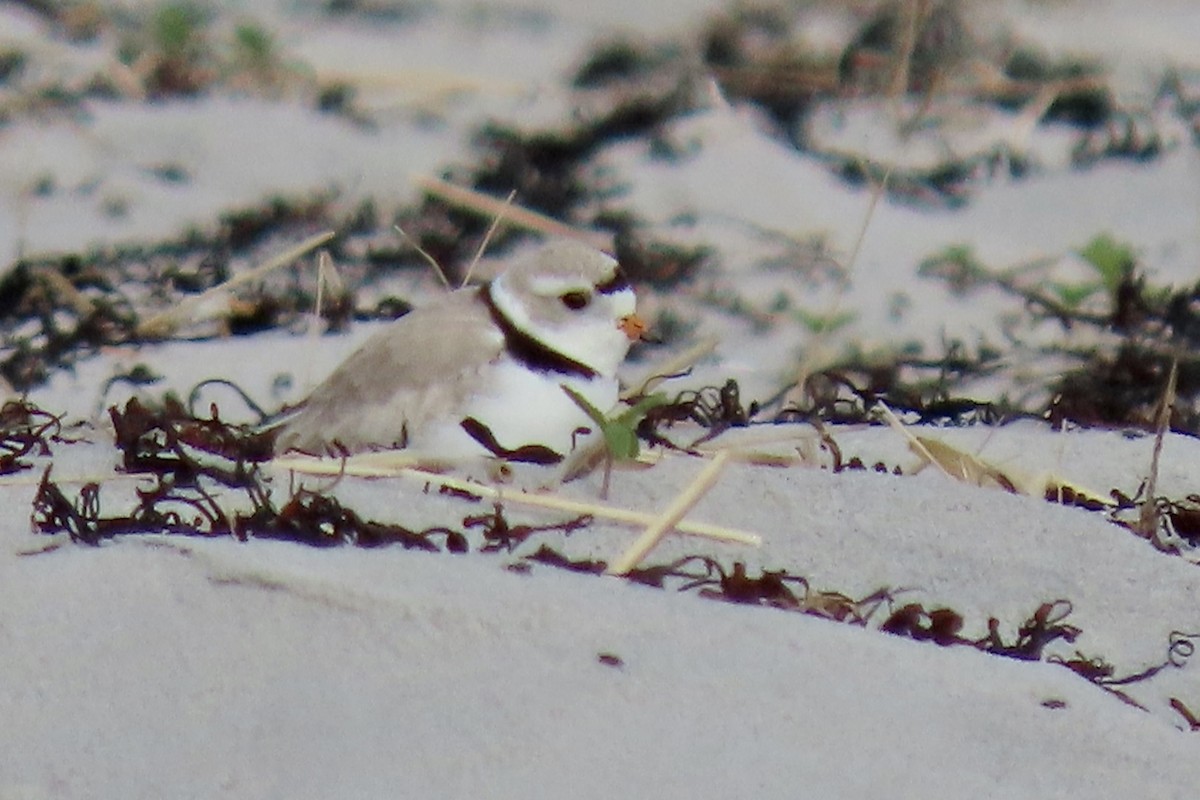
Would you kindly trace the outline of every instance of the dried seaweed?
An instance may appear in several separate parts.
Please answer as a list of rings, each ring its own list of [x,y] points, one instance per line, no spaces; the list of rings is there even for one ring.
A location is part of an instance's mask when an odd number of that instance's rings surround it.
[[[800,590],[802,594],[808,592],[808,582],[801,577],[789,575],[785,570],[771,571],[765,570],[755,578],[748,574],[744,564],[739,562],[734,564],[731,571],[727,573],[719,563],[709,558],[698,558],[705,568],[705,577],[698,578],[680,587],[680,592],[698,588],[701,596],[714,598],[740,604],[761,605],[793,610],[801,608],[802,602],[792,588]]]
[[[271,433],[223,422],[214,410],[208,419],[194,418],[177,399],[169,398],[158,408],[151,408],[134,397],[121,409],[109,409],[124,470],[148,477],[149,484],[136,489],[136,503],[129,513],[107,517],[100,514],[100,485],[85,484],[72,500],[52,481],[50,468],[44,472],[33,506],[33,528],[45,534],[67,533],[73,541],[94,546],[117,536],[144,534],[280,539],[316,547],[351,545],[370,548],[394,544],[431,551],[465,552],[469,546],[465,533],[440,526],[417,531],[398,524],[365,520],[332,497],[303,489],[292,492],[281,506],[275,506],[269,485],[261,472],[261,463],[271,457]]]
[[[44,471],[33,505],[33,529],[46,534],[66,533],[73,542],[95,546],[119,536],[150,534],[282,540],[319,548],[349,545],[366,548],[393,546],[436,552],[465,552],[471,548],[469,532],[480,531],[480,553],[513,553],[542,533],[569,535],[592,522],[587,515],[545,525],[513,524],[497,502],[488,513],[464,516],[460,530],[443,526],[414,530],[397,523],[366,520],[333,497],[305,489],[296,490],[278,507],[259,469],[271,446],[258,429],[224,423],[214,411],[206,420],[192,416],[178,400],[170,399],[154,409],[135,399],[110,411],[125,470],[148,476],[128,514],[102,516],[99,484],[86,484],[71,498],[53,481],[50,467]],[[948,607],[929,608],[915,600],[897,604],[899,590],[883,587],[858,599],[840,592],[815,589],[807,578],[782,570],[760,569],[754,573],[738,561],[728,569],[712,557],[696,555],[631,570],[626,579],[648,586],[698,593],[701,597],[810,615],[944,646],[969,646],[1001,657],[1056,662],[1126,701],[1134,703],[1119,687],[1151,678],[1167,667],[1182,667],[1194,650],[1195,635],[1173,632],[1165,662],[1120,678],[1110,663],[1095,657],[1046,655],[1046,649],[1056,642],[1073,643],[1082,631],[1066,621],[1073,607],[1064,599],[1042,603],[1009,641],[1002,636],[998,619],[989,617],[986,635],[976,640],[966,636],[964,615]],[[534,563],[597,576],[608,569],[605,560],[570,558],[543,541],[508,568],[527,573]],[[708,420],[717,424],[742,415],[734,386],[709,398]],[[57,431],[57,420],[33,416],[46,431]]]
[[[779,125],[773,133],[804,151],[804,118],[817,101],[833,102],[885,88],[915,95],[940,95],[946,75],[1006,75],[1006,80],[967,83],[973,98],[1012,109],[1055,87],[1058,91],[1045,116],[1089,128],[1077,149],[1080,163],[1099,157],[1150,158],[1170,144],[1134,115],[1115,108],[1101,66],[1072,57],[1056,61],[1017,42],[1000,54],[977,46],[970,21],[946,3],[925,4],[909,49],[897,3],[882,4],[852,37],[843,55],[814,51],[798,8],[769,4],[721,10],[702,23],[694,37],[655,42],[629,36],[598,42],[578,60],[572,87],[574,116],[536,129],[491,124],[476,133],[476,149],[468,161],[443,170],[459,184],[503,196],[515,189],[519,203],[563,220],[615,232],[617,254],[639,281],[664,287],[690,278],[710,261],[709,251],[644,241],[646,227],[614,194],[592,162],[598,150],[614,142],[637,137],[664,153],[664,130],[700,105],[696,53],[727,98],[757,104]],[[334,194],[277,198],[223,215],[213,233],[194,233],[150,249],[128,248],[18,263],[0,280],[0,372],[18,389],[30,388],[101,345],[133,341],[140,312],[169,307],[230,277],[235,256],[263,251],[282,238],[302,236],[318,227],[343,231],[331,248],[351,285],[361,286],[389,270],[422,264],[395,240],[391,223],[398,222],[429,253],[453,273],[475,254],[490,220],[429,197],[385,220],[369,201],[347,212],[339,210]],[[108,21],[125,34],[129,57],[139,53],[138,82],[148,96],[226,89],[270,91],[278,87],[283,70],[265,32],[239,25],[231,53],[259,55],[248,60],[216,52],[206,37],[221,36],[207,16],[176,18],[172,24],[199,37],[165,49],[149,34],[158,23],[150,13]],[[314,306],[311,275],[274,280],[240,304],[224,326],[195,335],[245,333],[294,324]],[[958,202],[976,175],[1020,161],[1018,153],[987,153],[976,159],[947,163],[919,176],[890,175],[889,191],[938,202]],[[894,408],[925,407],[933,416],[966,417],[958,405],[972,402],[949,391],[922,391],[906,405],[897,377],[885,400]],[[404,301],[388,297],[360,309],[346,296],[325,311],[335,328],[355,316],[392,317],[406,308]],[[57,272],[95,308],[73,307],[42,285],[39,269]],[[1166,75],[1160,93],[1189,115],[1194,107],[1175,75]],[[877,167],[851,161],[837,166],[849,180],[878,179]],[[150,167],[166,183],[188,179],[178,164]],[[333,108],[346,105],[344,87],[317,101]],[[837,408],[799,409],[828,421],[840,419]],[[520,234],[501,231],[495,249],[501,250]],[[975,376],[988,365],[969,360],[964,369]],[[1066,398],[1062,416],[1086,416],[1086,407],[1074,415]]]
[[[762,108],[784,130],[791,130],[815,100],[835,94],[838,89],[837,65],[827,56],[808,51],[797,42],[795,19],[781,6],[738,4],[727,12],[713,17],[700,34],[700,48],[707,68],[717,79],[726,95],[734,100],[750,102]]]
[[[271,459],[274,433],[223,422],[214,406],[209,419],[196,418],[174,396],[167,396],[160,409],[152,409],[136,398],[130,399],[123,409],[111,408],[109,413],[115,432],[115,443],[123,456],[122,468],[131,472],[170,472],[175,480],[188,483],[201,473],[233,488],[241,488],[253,478],[253,465]],[[196,459],[193,449],[233,462],[232,468],[225,469],[210,463],[202,464]]]
[[[920,641],[930,641],[941,646],[948,646],[954,644],[970,644],[960,634],[964,624],[964,619],[957,611],[947,608],[926,609],[921,603],[907,603],[894,611],[879,628],[884,632]]]
[[[1055,58],[1026,46],[1018,46],[1009,54],[1003,69],[1005,75],[1018,87],[1028,92],[1055,82],[1062,87],[1042,118],[1049,122],[1062,122],[1086,129],[1094,128],[1109,119],[1115,109],[1113,93],[1101,80],[1103,70],[1101,65],[1074,57]],[[1014,95],[997,99],[1002,108],[1018,108],[1021,101],[1033,95],[1026,94],[1024,98]]]
[[[1114,677],[1115,668],[1102,658],[1085,656],[1077,651],[1073,657],[1067,658],[1052,656],[1047,660],[1065,667],[1111,693],[1128,704],[1143,710],[1147,710],[1118,687],[1146,681],[1168,668],[1183,668],[1195,652],[1195,640],[1200,639],[1200,633],[1187,633],[1173,630],[1169,635],[1166,656],[1164,661],[1123,677]],[[1178,711],[1174,698],[1170,704]]]
[[[31,464],[23,459],[29,455],[41,456],[50,455],[50,441],[61,441],[62,423],[60,418],[43,410],[24,400],[11,400],[0,406],[0,475],[5,475],[31,468]]]
[[[251,427],[226,424],[213,409],[208,418],[196,418],[177,400],[170,398],[155,409],[136,399],[110,412],[124,470],[150,476],[147,484],[137,488],[134,508],[124,515],[102,516],[99,484],[85,484],[74,499],[62,491],[46,468],[33,504],[33,528],[44,533],[66,533],[72,541],[95,546],[114,537],[143,534],[275,539],[316,547],[355,546],[368,548],[392,545],[429,551],[464,552],[470,549],[469,532],[480,531],[480,552],[512,552],[547,531],[567,535],[592,522],[586,515],[546,525],[513,524],[497,502],[488,513],[464,516],[461,531],[443,526],[416,531],[400,524],[366,520],[328,495],[300,488],[277,507],[259,468],[271,452],[269,435]],[[1165,662],[1120,678],[1111,664],[1096,657],[1045,655],[1055,642],[1073,643],[1082,631],[1066,621],[1073,609],[1065,598],[1041,604],[1008,641],[1001,633],[999,619],[988,618],[986,635],[976,640],[965,635],[966,622],[962,614],[949,607],[930,608],[919,602],[896,603],[897,591],[885,587],[860,598],[812,587],[808,579],[782,570],[761,569],[755,574],[736,561],[729,569],[708,556],[689,556],[665,564],[644,566],[630,571],[628,579],[650,586],[697,592],[701,597],[807,614],[944,646],[968,646],[1002,657],[1056,662],[1132,704],[1120,687],[1149,679],[1168,666],[1181,667],[1194,650],[1193,637],[1174,632]],[[735,382],[718,389],[703,390],[680,400],[674,413],[714,427],[748,423],[750,413],[740,403]],[[604,561],[568,558],[543,541],[511,568],[526,571],[534,563],[590,574],[602,574],[608,566]],[[30,437],[30,449],[58,430],[57,420],[25,407],[8,409],[19,422],[35,419],[41,434]],[[1163,513],[1186,533],[1199,512],[1175,503]]]
[[[1177,698],[1172,697],[1169,701],[1170,707],[1182,716],[1192,732],[1200,731],[1200,718],[1190,708]]]
[[[1089,354],[1084,364],[1066,373],[1054,390],[1054,397],[1046,412],[1052,424],[1072,423],[1089,427],[1131,427],[1149,431],[1154,429],[1155,411],[1166,384],[1173,355],[1159,347],[1129,339],[1119,344],[1114,352],[1102,349]],[[1179,402],[1172,409],[1170,428],[1177,432],[1200,436],[1200,361],[1190,358],[1180,364],[1178,387]]]
[[[603,574],[607,564],[603,560],[587,559],[571,559],[545,544],[541,544],[538,549],[531,554],[523,557],[528,562],[555,567],[578,573],[597,575]]]
[[[1002,409],[1008,417],[1015,414],[1043,418],[1057,427],[1068,424],[1155,430],[1156,410],[1174,364],[1178,364],[1177,401],[1172,407],[1170,429],[1200,436],[1200,360],[1195,354],[1200,342],[1200,283],[1180,289],[1149,285],[1134,249],[1102,233],[1081,248],[1077,254],[1095,270],[1093,279],[1067,284],[1029,277],[1042,274],[1052,263],[1046,260],[996,270],[980,262],[967,247],[952,247],[925,260],[918,272],[944,281],[953,292],[964,295],[986,288],[998,290],[1020,302],[1033,321],[1052,321],[1065,332],[1090,334],[1095,343],[1084,350],[1066,343],[1037,343],[1037,358],[1059,357],[1072,364],[1044,387],[1049,401],[1029,408]],[[953,364],[948,353],[944,363],[944,391],[961,378],[986,375],[1003,360],[998,352],[973,363]],[[837,384],[858,393],[865,404],[873,398],[875,387],[844,379]],[[891,390],[898,382],[894,377],[883,384]],[[889,405],[904,408],[895,395]]]
[[[1171,500],[1167,498],[1157,498],[1155,502],[1157,507],[1159,518],[1168,529],[1171,534],[1183,540],[1192,547],[1200,547],[1200,494],[1188,494],[1183,500]]]
[[[1154,160],[1169,149],[1169,143],[1159,131],[1154,120],[1148,116],[1140,117],[1124,112],[1110,114],[1102,126],[1088,132],[1073,148],[1072,161],[1077,166],[1087,166],[1101,160],[1117,158],[1143,162]]]
[[[417,532],[398,524],[367,521],[332,497],[302,489],[292,495],[277,513],[269,506],[259,507],[254,514],[239,520],[239,527],[255,538],[284,540],[315,547],[333,547],[349,544],[365,548],[400,545],[407,549],[460,553],[468,551],[468,541],[462,533],[442,526]],[[442,536],[443,544],[440,548],[435,539]]]
[[[482,531],[484,542],[480,552],[510,552],[534,534],[555,531],[568,535],[592,524],[593,518],[589,515],[582,515],[562,522],[542,525],[512,525],[505,516],[503,506],[499,503],[494,503],[492,513],[465,517],[462,524],[467,531],[478,528]]]
[[[999,633],[999,621],[993,617],[988,620],[988,635],[973,644],[984,651],[1020,660],[1041,660],[1046,646],[1060,639],[1069,643],[1074,642],[1082,630],[1065,622],[1072,610],[1072,604],[1063,598],[1039,606],[1031,617],[1018,628],[1016,640],[1010,643],[1005,643]]]
[[[458,185],[501,198],[512,192],[522,207],[571,224],[604,228],[617,233],[618,255],[635,280],[674,280],[693,272],[703,260],[705,252],[643,242],[637,234],[637,223],[607,202],[604,186],[597,182],[587,166],[597,150],[613,141],[637,137],[651,137],[672,118],[694,108],[691,68],[678,46],[667,46],[651,54],[638,43],[612,41],[600,44],[592,56],[586,58],[577,75],[578,102],[574,117],[558,126],[529,130],[490,122],[474,135],[476,154],[471,163],[444,170],[443,176]],[[419,206],[402,210],[394,221],[427,253],[446,269],[452,280],[463,278],[458,271],[481,246],[491,219],[453,207],[442,198],[426,197]],[[502,250],[521,234],[501,228],[489,244],[491,250]]]
[[[528,573],[530,564],[540,564],[583,574],[604,575],[609,563],[602,560],[586,558],[577,559],[566,556],[546,543],[541,543],[535,551],[523,556],[521,561],[509,566],[511,570]],[[705,556],[690,556],[666,564],[634,567],[620,577],[635,583],[656,588],[665,588],[668,579],[696,579],[696,575],[682,569],[694,561],[707,561]]]
[[[0,375],[20,391],[43,383],[56,370],[68,367],[102,347],[142,341],[138,326],[153,312],[178,306],[181,302],[230,279],[234,258],[264,254],[264,258],[279,252],[278,240],[310,234],[315,224],[338,228],[346,221],[333,215],[326,198],[293,202],[278,197],[261,206],[230,213],[212,234],[192,234],[149,247],[129,246],[88,253],[32,258],[11,265],[0,278]],[[315,301],[315,278],[278,275],[258,289],[240,294],[223,326],[212,326],[188,332],[192,336],[243,334],[298,323],[311,314]],[[355,313],[350,298],[338,296],[326,303],[323,314],[335,330]],[[347,271],[348,284],[371,270],[370,263],[354,262]],[[378,309],[365,315],[383,315],[387,309]],[[339,253],[337,242],[330,246]]]
[[[977,640],[963,634],[966,624],[963,614],[949,607],[928,608],[920,602],[895,603],[899,590],[883,587],[857,600],[840,592],[814,590],[808,579],[780,570],[760,569],[756,575],[736,561],[729,571],[711,557],[690,555],[666,564],[641,568],[628,574],[628,580],[661,588],[671,582],[676,591],[696,591],[703,598],[801,613],[863,627],[873,626],[882,632],[943,646],[968,646],[1004,658],[1060,664],[1130,704],[1142,708],[1118,687],[1150,679],[1167,667],[1182,668],[1195,650],[1194,642],[1200,635],[1171,632],[1166,661],[1125,677],[1114,677],[1115,668],[1104,659],[1047,654],[1047,648],[1056,642],[1074,643],[1083,631],[1066,621],[1073,607],[1065,598],[1042,603],[1027,620],[1020,624],[1012,641],[1005,641],[998,618],[988,618],[987,634]],[[606,562],[589,559],[573,559],[544,544],[511,568],[527,573],[531,562],[596,576],[605,572]],[[1187,707],[1174,700],[1171,706],[1187,718]],[[874,621],[886,609],[882,621]]]
[[[982,353],[976,358],[967,358],[951,347],[942,358],[923,359],[898,357],[886,362],[860,363],[849,361],[809,375],[798,392],[792,392],[787,403],[776,411],[774,421],[843,424],[879,423],[874,409],[881,402],[919,424],[946,426],[997,425],[1032,416],[1032,412],[1008,405],[974,399],[954,394],[957,382],[986,376],[994,371],[997,354]]]
[[[133,330],[134,315],[115,285],[95,269],[74,256],[53,263],[45,264],[18,264],[0,279],[0,334],[0,374],[17,389],[25,389],[45,380],[55,367],[72,363],[82,355],[94,352],[101,346],[125,341]]]
[[[631,280],[640,285],[647,285],[659,289],[669,289],[696,276],[703,267],[711,261],[712,255],[711,249],[701,246],[687,248],[648,239],[637,230],[636,222],[628,218],[617,218],[610,216],[596,221],[615,232],[616,257]]]
[[[649,406],[636,426],[637,436],[648,444],[678,450],[690,450],[734,427],[746,427],[759,410],[757,402],[753,401],[747,406],[741,402],[739,385],[731,378],[721,387],[710,386],[681,392],[672,401]],[[698,439],[686,445],[680,445],[670,440],[663,431],[673,425],[685,421],[695,422],[707,431]],[[635,405],[644,398],[635,396],[629,400]]]

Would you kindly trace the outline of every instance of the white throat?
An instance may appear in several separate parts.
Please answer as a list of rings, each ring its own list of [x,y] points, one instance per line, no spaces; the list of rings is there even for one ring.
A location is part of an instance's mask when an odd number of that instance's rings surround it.
[[[632,289],[624,289],[606,296],[598,296],[593,307],[556,325],[535,320],[528,307],[529,302],[558,303],[557,298],[536,296],[526,298],[517,296],[505,286],[504,276],[500,276],[490,286],[490,296],[497,310],[514,327],[557,353],[587,366],[602,376],[613,377],[629,348],[629,339],[618,327],[618,320],[634,313],[636,300]],[[605,307],[611,311],[598,314]]]

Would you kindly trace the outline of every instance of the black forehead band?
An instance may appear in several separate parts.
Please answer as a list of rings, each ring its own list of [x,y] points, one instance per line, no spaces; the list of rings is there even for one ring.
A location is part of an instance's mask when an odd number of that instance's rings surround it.
[[[596,290],[601,294],[612,294],[621,291],[630,287],[630,283],[624,272],[617,265],[613,277],[607,281],[596,286]]]

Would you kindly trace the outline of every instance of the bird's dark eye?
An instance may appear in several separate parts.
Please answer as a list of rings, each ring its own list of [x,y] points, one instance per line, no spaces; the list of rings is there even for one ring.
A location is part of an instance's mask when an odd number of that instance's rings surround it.
[[[591,295],[583,291],[569,291],[560,295],[560,299],[564,306],[571,310],[580,310],[588,306],[591,301]]]

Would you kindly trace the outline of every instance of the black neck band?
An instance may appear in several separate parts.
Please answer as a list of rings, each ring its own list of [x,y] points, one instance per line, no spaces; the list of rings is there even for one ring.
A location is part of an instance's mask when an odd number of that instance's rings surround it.
[[[590,379],[599,376],[595,370],[550,348],[533,337],[517,328],[502,312],[496,304],[491,292],[491,284],[486,284],[480,290],[478,296],[485,305],[493,321],[502,332],[509,353],[519,362],[536,371],[578,376]]]

